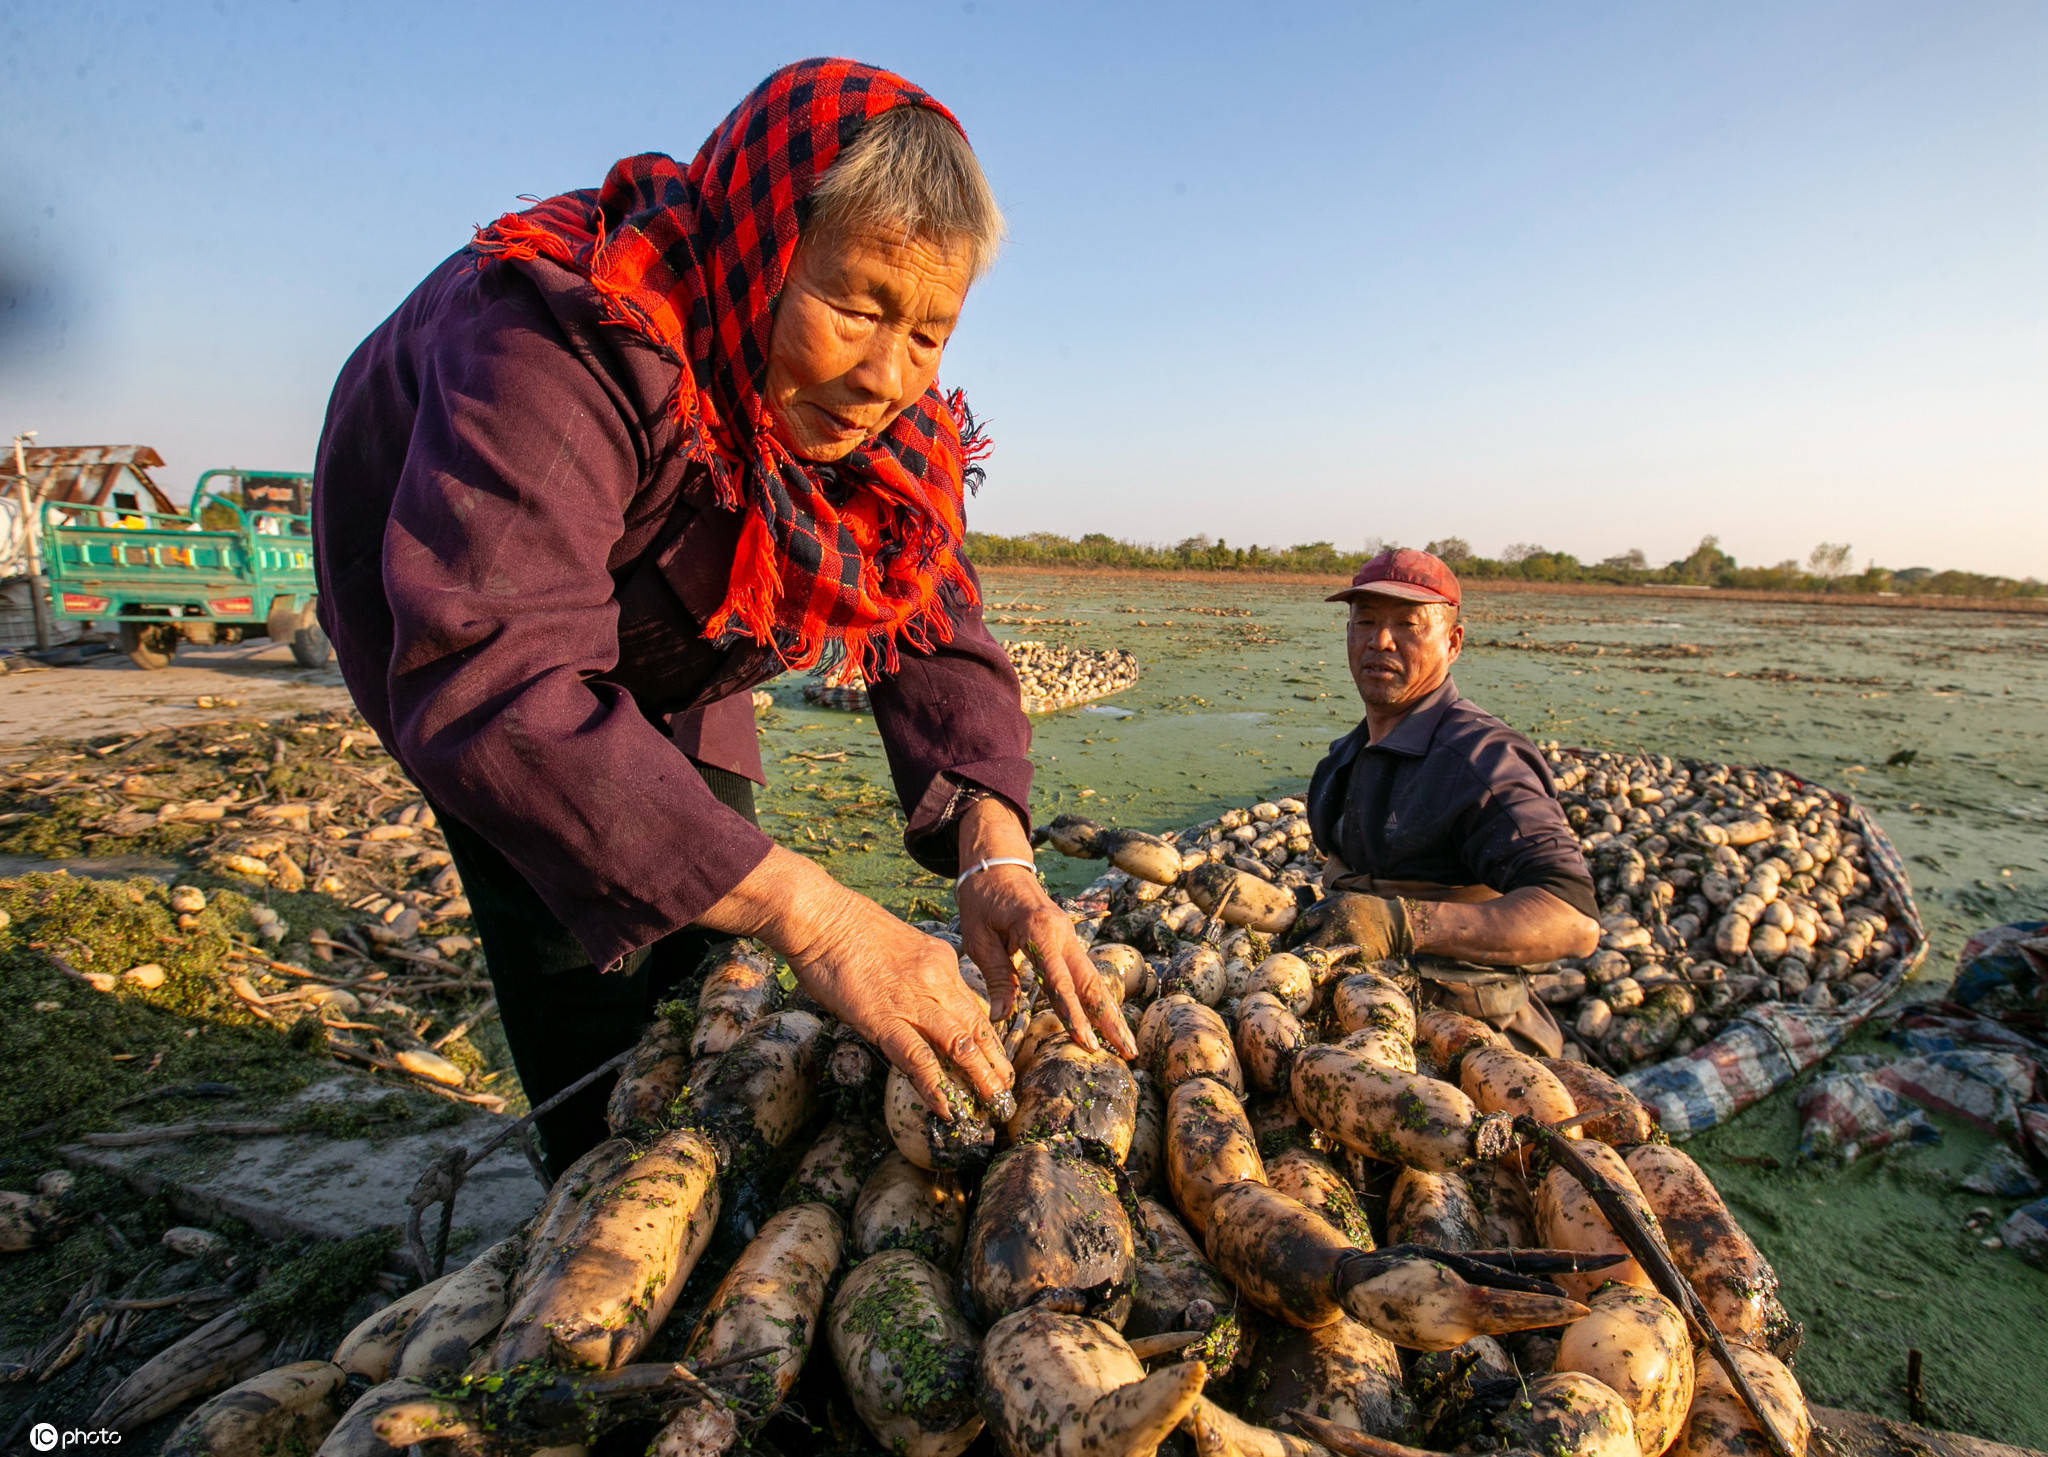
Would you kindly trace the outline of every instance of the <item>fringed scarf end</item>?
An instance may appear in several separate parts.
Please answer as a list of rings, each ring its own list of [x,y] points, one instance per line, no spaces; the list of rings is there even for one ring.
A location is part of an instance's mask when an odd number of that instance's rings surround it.
[[[571,263],[573,255],[570,244],[556,233],[522,213],[506,213],[493,223],[475,230],[471,245],[481,256],[479,264],[486,259],[525,261],[544,256],[562,263]]]
[[[967,402],[964,391],[956,388],[946,398],[945,402],[958,434],[960,445],[960,464],[963,490],[977,492],[986,479],[986,469],[981,463],[991,452],[994,442],[987,436],[986,422],[976,417]]]

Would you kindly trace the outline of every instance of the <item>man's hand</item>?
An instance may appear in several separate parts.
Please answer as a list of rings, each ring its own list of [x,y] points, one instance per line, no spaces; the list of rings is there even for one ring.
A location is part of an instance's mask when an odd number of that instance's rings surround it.
[[[1402,898],[1399,902],[1410,944],[1400,949],[1490,965],[1521,967],[1590,954],[1599,941],[1599,924],[1542,886],[1524,886],[1485,900],[1460,902]],[[1371,896],[1340,893],[1329,900],[1376,900]]]
[[[1117,1005],[1072,928],[1070,919],[1049,897],[1032,872],[1021,866],[1001,865],[974,874],[959,886],[956,896],[964,949],[984,974],[997,1020],[1006,1016],[1019,989],[1015,958],[1021,952],[1037,969],[1052,1006],[1080,1046],[1096,1051],[1098,1036],[1121,1058],[1136,1057],[1136,1045]],[[973,803],[962,818],[959,855],[963,868],[986,858],[1031,859],[1031,850],[1020,820],[1003,802],[990,798]]]
[[[1365,960],[1381,960],[1413,951],[1415,947],[1404,902],[1356,892],[1339,892],[1325,897],[1298,913],[1288,940],[1292,946],[1328,947],[1347,944],[1358,945]]]

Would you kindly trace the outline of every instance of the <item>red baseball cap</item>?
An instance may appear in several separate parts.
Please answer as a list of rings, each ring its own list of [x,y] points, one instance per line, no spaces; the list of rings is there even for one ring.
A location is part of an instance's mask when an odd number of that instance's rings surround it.
[[[1409,601],[1459,606],[1461,598],[1458,579],[1439,558],[1427,552],[1413,549],[1390,549],[1381,552],[1362,565],[1354,577],[1351,586],[1325,599],[1329,601],[1351,601],[1367,595],[1380,595]]]

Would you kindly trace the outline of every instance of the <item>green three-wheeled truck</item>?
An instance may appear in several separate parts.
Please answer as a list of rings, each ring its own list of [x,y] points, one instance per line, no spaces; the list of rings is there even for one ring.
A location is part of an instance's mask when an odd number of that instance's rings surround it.
[[[115,623],[121,648],[142,668],[167,667],[179,643],[230,643],[263,635],[288,644],[297,663],[310,668],[326,665],[332,651],[315,618],[315,584],[309,514],[310,475],[296,472],[209,471],[200,476],[186,515],[167,515],[115,507],[49,501],[42,509],[42,541],[53,609],[61,618]]]

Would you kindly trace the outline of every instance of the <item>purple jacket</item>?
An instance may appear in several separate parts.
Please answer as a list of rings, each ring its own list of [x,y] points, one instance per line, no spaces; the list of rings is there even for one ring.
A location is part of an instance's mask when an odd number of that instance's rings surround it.
[[[706,641],[700,625],[721,602],[741,518],[711,501],[704,471],[677,458],[677,432],[666,406],[677,367],[634,332],[601,323],[589,285],[548,261],[478,267],[466,250],[439,266],[348,360],[333,392],[317,458],[314,518],[320,617],[356,703],[394,757],[435,802],[500,848],[601,968],[690,923],[741,881],[770,849],[761,832],[715,799],[678,744],[702,762],[759,775],[745,692],[782,671],[772,650]],[[954,822],[969,786],[991,790],[1024,814],[1032,775],[1015,673],[975,607],[954,603],[955,640],[869,685],[873,711],[906,816],[909,853],[940,874],[956,869]]]
[[[1366,721],[1334,743],[1311,777],[1307,814],[1316,844],[1340,858],[1348,870],[1386,880],[1430,882],[1450,886],[1484,885],[1503,893],[1530,885],[1543,888],[1588,916],[1598,916],[1595,891],[1578,839],[1560,806],[1547,762],[1527,738],[1462,696],[1448,676],[1439,688],[1409,711],[1385,738],[1373,744]]]

